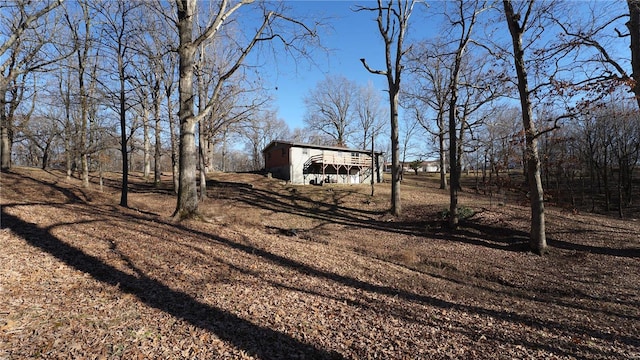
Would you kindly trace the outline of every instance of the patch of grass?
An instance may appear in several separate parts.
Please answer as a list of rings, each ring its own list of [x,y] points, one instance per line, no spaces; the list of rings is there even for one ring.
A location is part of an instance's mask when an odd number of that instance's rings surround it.
[[[466,206],[461,206],[457,208],[458,212],[459,219],[463,220],[471,217],[475,215],[475,211],[471,208]],[[443,220],[448,220],[450,216],[450,210],[448,209],[442,209],[438,214],[439,218]]]

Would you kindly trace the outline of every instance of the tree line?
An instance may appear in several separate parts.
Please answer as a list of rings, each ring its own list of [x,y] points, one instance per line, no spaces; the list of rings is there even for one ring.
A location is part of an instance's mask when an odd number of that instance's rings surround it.
[[[504,186],[513,168],[522,172],[531,209],[531,250],[545,253],[544,205],[546,189],[572,189],[565,197],[573,203],[590,201],[594,211],[601,197],[606,211],[616,207],[621,217],[633,200],[634,173],[640,152],[640,1],[586,3],[578,10],[573,2],[461,0],[428,3],[412,0],[381,0],[351,7],[355,15],[371,17],[383,42],[384,66],[376,69],[362,58],[363,71],[386,79],[386,99],[370,84],[357,84],[341,75],[329,75],[304,97],[306,129],[291,130],[270,106],[270,86],[258,80],[265,69],[246,63],[253,52],[266,50],[304,60],[321,44],[318,33],[319,20],[294,17],[284,2],[243,0],[207,2],[192,0],[159,1],[14,0],[0,4],[3,44],[0,48],[0,166],[7,171],[14,162],[63,167],[70,178],[75,171],[87,187],[90,171],[119,168],[123,181],[120,204],[127,207],[128,171],[139,168],[147,179],[159,185],[162,170],[170,167],[177,196],[175,218],[198,217],[198,203],[206,194],[205,174],[212,169],[239,170],[262,168],[261,150],[271,139],[280,139],[364,148],[387,145],[391,160],[391,213],[401,215],[400,182],[411,138],[425,149],[419,156],[439,158],[441,188],[450,190],[449,224],[454,230],[458,225],[458,194],[462,172],[471,169],[482,172],[482,184]],[[237,142],[245,143],[244,153],[237,152]]]

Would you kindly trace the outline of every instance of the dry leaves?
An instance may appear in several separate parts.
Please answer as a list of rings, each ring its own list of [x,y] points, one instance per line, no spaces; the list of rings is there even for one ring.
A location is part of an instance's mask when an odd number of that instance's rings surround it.
[[[437,213],[446,207],[447,197],[434,183],[408,182],[403,186],[405,217],[396,219],[385,214],[389,189],[382,183],[371,200],[368,186],[293,187],[256,175],[217,174],[210,185],[210,197],[201,209],[214,223],[169,221],[175,201],[170,192],[154,191],[139,178],[132,179],[131,210],[118,207],[116,189],[104,193],[81,189],[77,181],[37,170],[18,169],[1,177],[2,228],[0,241],[0,359],[44,358],[131,359],[387,359],[640,358],[639,223],[549,209],[548,223],[551,254],[542,258],[521,250],[527,229],[527,209],[513,205],[491,207],[486,199],[465,194],[462,201],[479,212],[455,234],[443,228]]]

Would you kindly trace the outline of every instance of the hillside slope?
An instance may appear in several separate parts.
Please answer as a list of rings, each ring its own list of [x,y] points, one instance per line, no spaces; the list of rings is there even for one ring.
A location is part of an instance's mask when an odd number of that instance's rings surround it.
[[[387,359],[640,358],[640,223],[550,209],[547,221],[551,254],[542,258],[524,251],[527,234],[527,209],[514,204],[492,206],[484,199],[463,193],[462,202],[476,213],[454,234],[442,227],[441,214],[448,197],[433,183],[416,178],[403,184],[404,217],[396,218],[387,215],[389,184],[378,184],[374,198],[368,186],[291,186],[253,174],[215,174],[209,182],[208,200],[200,207],[210,222],[171,222],[175,199],[168,188],[156,189],[133,175],[129,209],[118,207],[118,188],[82,189],[76,179],[67,180],[61,173],[19,168],[1,175],[0,286],[0,359],[44,358],[203,359]],[[107,184],[117,186],[116,174]]]

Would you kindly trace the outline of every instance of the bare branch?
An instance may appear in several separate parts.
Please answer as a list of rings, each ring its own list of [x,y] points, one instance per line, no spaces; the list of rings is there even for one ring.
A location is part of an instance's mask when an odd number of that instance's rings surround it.
[[[379,70],[375,70],[369,67],[369,66],[367,63],[365,58],[361,58],[360,60],[365,68],[365,69],[371,73],[381,75],[387,75],[388,73],[387,71]]]

